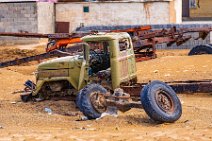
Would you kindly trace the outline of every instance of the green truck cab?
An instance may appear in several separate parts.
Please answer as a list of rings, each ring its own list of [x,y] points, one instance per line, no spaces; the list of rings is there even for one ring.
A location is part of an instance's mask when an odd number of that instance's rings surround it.
[[[131,39],[128,33],[100,33],[95,35],[89,35],[82,38],[85,43],[83,46],[83,54],[81,55],[71,56],[54,59],[40,64],[37,70],[37,75],[36,90],[32,95],[37,95],[44,85],[54,85],[56,86],[57,82],[59,87],[60,84],[62,89],[63,85],[68,83],[61,83],[61,81],[67,82],[77,91],[78,91],[88,84],[95,82],[102,82],[99,83],[112,90],[120,87],[121,83],[126,83],[130,81],[137,81],[136,70],[135,57],[134,53]],[[106,75],[112,78],[107,78],[107,82],[103,77]],[[62,91],[58,88],[57,86],[56,91]],[[54,86],[52,86],[53,90]]]
[[[173,122],[179,119],[182,113],[182,109],[180,101],[171,87],[160,81],[153,81],[143,87],[143,85],[138,83],[137,79],[135,57],[131,38],[128,33],[122,32],[120,33],[97,33],[85,36],[81,40],[84,42],[81,50],[77,55],[58,58],[41,63],[38,67],[36,75],[36,85],[30,94],[33,97],[46,99],[57,96],[77,95],[76,102],[77,107],[90,119],[99,118],[102,113],[106,112],[108,107],[115,107],[124,112],[132,108],[139,108],[143,107],[147,114],[154,120],[161,122]],[[132,100],[132,95],[137,96],[136,100],[141,102],[135,103],[135,99]],[[26,98],[24,95],[22,98]]]

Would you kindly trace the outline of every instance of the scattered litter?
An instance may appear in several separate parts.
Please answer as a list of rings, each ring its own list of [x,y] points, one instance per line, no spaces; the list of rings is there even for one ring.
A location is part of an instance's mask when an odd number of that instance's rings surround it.
[[[85,130],[87,128],[84,127],[82,127],[80,128],[77,129]]]
[[[12,101],[14,102],[9,102],[12,104],[16,104],[18,102]]]
[[[83,115],[84,116],[80,116],[80,119],[76,120],[79,121],[84,121],[88,120],[88,117],[87,117]]]
[[[46,100],[43,98],[35,98],[36,103],[37,102],[40,102]]]
[[[114,129],[118,131],[119,129],[119,127],[117,127]]]
[[[52,110],[49,108],[45,108],[44,111],[48,113],[50,115],[52,115]]]
[[[13,92],[11,93],[13,94],[17,94],[25,92],[22,90],[17,90]]]
[[[184,123],[186,123],[190,121],[191,120],[185,120]]]
[[[73,129],[81,130],[92,131],[96,131],[96,129],[95,128],[91,128],[81,127],[77,127]]]
[[[118,111],[117,107],[109,106],[108,105],[106,112],[102,113],[100,117],[95,120],[98,120],[106,116],[109,116],[118,117]]]
[[[155,73],[156,73],[160,72],[157,70],[152,71]]]

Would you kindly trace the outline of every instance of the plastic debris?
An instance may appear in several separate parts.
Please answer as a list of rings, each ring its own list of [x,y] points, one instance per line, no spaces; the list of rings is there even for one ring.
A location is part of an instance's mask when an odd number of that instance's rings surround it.
[[[108,106],[106,112],[102,113],[100,117],[95,120],[98,120],[106,116],[109,116],[118,117],[118,111],[117,107],[112,106]]]
[[[160,72],[157,70],[152,71],[155,73],[156,73]]]
[[[45,108],[44,111],[48,113],[50,115],[52,115],[52,110],[49,108]]]
[[[88,120],[88,117],[86,116],[80,116],[80,119],[76,121],[84,121]]]

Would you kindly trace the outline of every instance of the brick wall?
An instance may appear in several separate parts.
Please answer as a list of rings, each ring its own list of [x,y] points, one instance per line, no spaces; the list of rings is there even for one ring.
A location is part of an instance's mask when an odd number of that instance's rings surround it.
[[[20,31],[27,32],[32,32],[36,33],[38,31],[37,20],[37,6],[36,2],[25,2],[27,3],[22,2],[20,3],[0,3],[0,32],[22,32]],[[16,38],[7,37],[0,37],[0,45],[4,45],[5,44],[10,45],[18,43],[28,43],[37,42],[37,39]]]

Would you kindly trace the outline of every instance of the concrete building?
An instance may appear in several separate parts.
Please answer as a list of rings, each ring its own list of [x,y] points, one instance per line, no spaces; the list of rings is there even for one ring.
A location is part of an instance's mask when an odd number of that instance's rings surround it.
[[[0,5],[0,32],[16,32],[47,33],[54,33],[54,25],[55,21],[54,10],[54,4],[52,3],[38,3],[34,0],[20,0],[22,1],[14,0],[1,0]],[[37,43],[38,39],[15,38],[8,37],[0,37],[0,44],[2,45],[6,44],[7,45],[11,45],[15,43],[25,44],[32,43]]]
[[[155,24],[160,24],[181,23],[182,18],[181,13],[181,0],[140,0],[138,1],[122,1],[86,2],[60,2],[56,4],[56,17],[57,29],[63,28],[66,32],[70,32],[76,29],[77,27],[82,26],[100,25],[104,26],[119,25],[132,25]]]
[[[101,26],[131,25],[156,24],[160,24],[181,23],[182,19],[182,11],[181,0],[129,0],[125,1],[121,0],[117,1],[90,1],[86,2],[79,0],[60,0],[56,3],[41,2],[37,2],[37,0],[1,0],[0,5],[0,32],[23,32],[46,33],[59,33],[72,32],[77,28],[81,26],[90,26],[94,25]],[[0,44],[11,44],[15,42],[22,43],[36,42],[38,40],[32,40],[21,38],[14,38],[0,37]]]

